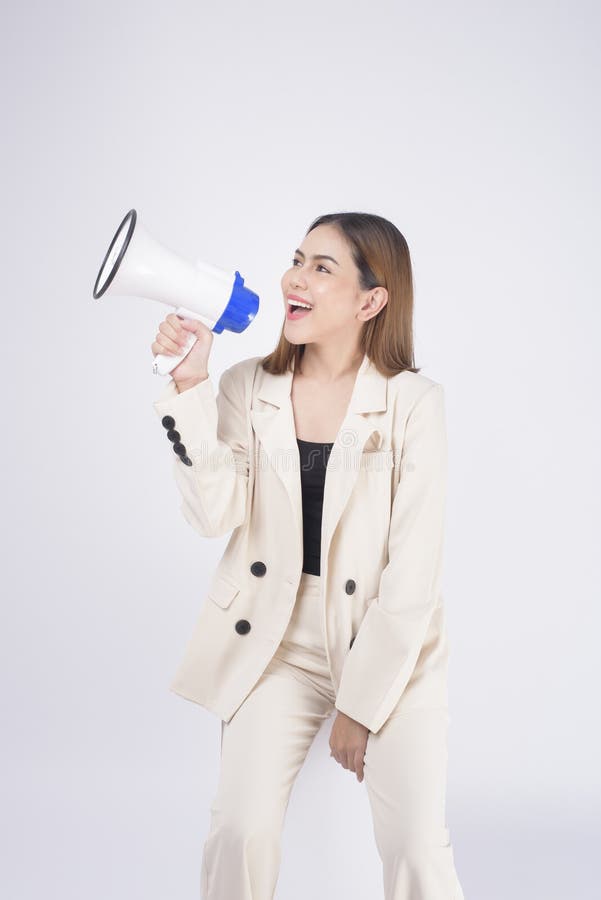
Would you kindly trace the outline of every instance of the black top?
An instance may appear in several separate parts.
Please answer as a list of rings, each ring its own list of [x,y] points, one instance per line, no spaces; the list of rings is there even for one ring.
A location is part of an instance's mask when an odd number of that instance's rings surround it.
[[[320,575],[321,523],[322,517],[323,495],[327,463],[334,442],[315,442],[305,441],[297,438],[300,458],[300,470],[302,494],[303,524],[303,571],[311,574]]]

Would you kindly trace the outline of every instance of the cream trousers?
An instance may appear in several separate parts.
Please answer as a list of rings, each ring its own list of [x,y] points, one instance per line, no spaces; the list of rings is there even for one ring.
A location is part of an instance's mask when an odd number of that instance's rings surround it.
[[[210,829],[202,853],[201,900],[273,900],[281,858],[280,840],[291,789],[310,747],[324,720],[335,714],[335,694],[328,670],[320,602],[320,576],[302,573],[294,610],[280,647],[259,681],[228,723],[221,722],[221,758],[218,788],[212,803]],[[384,900],[465,900],[457,877],[449,831],[445,824],[448,709],[407,709],[391,716],[376,734],[369,733],[364,760],[364,783],[368,791],[377,849],[382,861]]]

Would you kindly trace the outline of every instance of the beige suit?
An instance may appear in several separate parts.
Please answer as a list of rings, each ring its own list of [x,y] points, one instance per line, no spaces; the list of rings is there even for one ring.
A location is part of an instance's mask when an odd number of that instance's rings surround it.
[[[407,708],[447,707],[447,640],[440,584],[445,509],[447,449],[443,386],[427,377],[409,370],[386,379],[364,355],[346,415],[330,454],[324,491],[321,548],[322,603],[330,674],[336,689],[336,707],[377,733],[398,703]],[[269,664],[289,623],[301,575],[303,554],[300,467],[291,399],[292,372],[276,377],[264,371],[257,356],[234,364],[221,375],[217,397],[210,378],[179,395],[171,379],[154,405],[159,418],[172,417],[191,466],[174,454],[173,465],[184,517],[201,536],[212,537],[234,530],[215,573],[171,690],[229,721]]]
[[[328,459],[323,502],[320,576],[302,573],[303,533],[300,463],[290,394],[293,373],[274,377],[262,370],[259,357],[241,361],[223,372],[216,397],[210,378],[179,395],[170,381],[154,405],[178,453],[172,462],[186,520],[203,537],[233,533],[213,576],[193,634],[170,689],[216,713],[223,720],[219,787],[211,805],[211,825],[203,852],[200,889],[203,900],[272,900],[279,871],[282,827],[292,785],[321,724],[337,709],[370,728],[363,765],[378,850],[382,859],[384,900],[463,900],[445,816],[448,711],[447,680],[448,649],[440,585],[445,506],[447,450],[443,388],[419,373],[405,372],[384,378],[364,355],[343,424]]]

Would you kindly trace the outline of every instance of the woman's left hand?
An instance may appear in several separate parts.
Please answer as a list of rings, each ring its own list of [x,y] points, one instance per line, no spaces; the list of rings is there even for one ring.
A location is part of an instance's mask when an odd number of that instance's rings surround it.
[[[370,729],[343,713],[338,711],[331,733],[329,743],[331,750],[331,754],[343,767],[356,773],[358,782],[363,782],[364,755]]]

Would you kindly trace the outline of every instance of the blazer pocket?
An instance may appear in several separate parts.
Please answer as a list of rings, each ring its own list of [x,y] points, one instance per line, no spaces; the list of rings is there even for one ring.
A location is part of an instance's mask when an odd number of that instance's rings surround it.
[[[209,598],[216,604],[222,608],[228,608],[240,590],[239,585],[227,576],[220,574],[216,574],[211,582],[208,593]]]
[[[390,448],[385,450],[364,450],[361,457],[361,469],[369,471],[381,471],[389,473],[394,466],[394,451]]]

